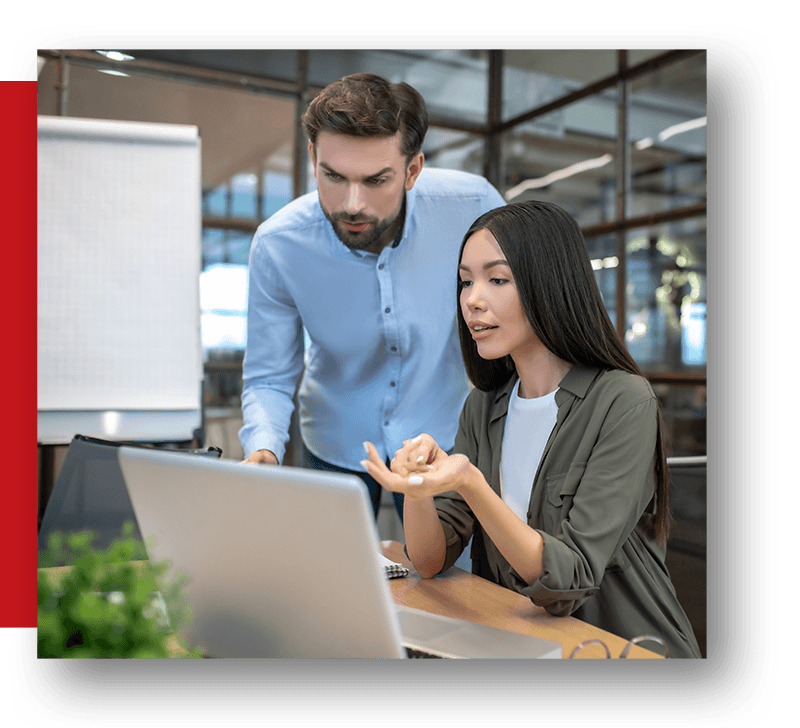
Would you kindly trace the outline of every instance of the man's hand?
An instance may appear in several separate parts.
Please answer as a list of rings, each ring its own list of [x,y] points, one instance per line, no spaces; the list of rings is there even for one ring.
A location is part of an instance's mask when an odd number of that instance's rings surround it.
[[[245,459],[242,462],[246,464],[258,464],[277,465],[278,463],[276,456],[270,450],[259,450],[252,453]]]

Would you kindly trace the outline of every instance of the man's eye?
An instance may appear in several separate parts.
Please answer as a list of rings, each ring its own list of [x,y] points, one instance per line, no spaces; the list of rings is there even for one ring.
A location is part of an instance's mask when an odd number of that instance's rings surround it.
[[[374,186],[378,186],[383,184],[386,180],[386,178],[378,178],[376,179],[371,179],[367,181],[369,185]]]
[[[329,180],[333,181],[337,181],[342,178],[338,174],[331,172],[327,172],[326,175]]]

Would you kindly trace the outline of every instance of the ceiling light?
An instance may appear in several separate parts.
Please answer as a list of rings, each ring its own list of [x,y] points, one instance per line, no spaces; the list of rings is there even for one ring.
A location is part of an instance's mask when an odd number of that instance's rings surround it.
[[[705,126],[707,123],[707,117],[701,117],[696,119],[687,121],[668,127],[658,134],[658,138],[659,142],[663,141],[677,134]],[[651,146],[654,144],[654,140],[649,137],[636,142],[634,146],[639,150],[642,150]]]
[[[112,60],[119,61],[125,61],[134,60],[134,57],[123,53],[118,51],[105,51],[99,50],[95,51],[102,55]]]
[[[599,157],[583,161],[553,172],[543,177],[526,180],[509,189],[505,194],[506,200],[511,200],[527,190],[545,187],[557,181],[588,170],[602,167],[614,160],[612,154],[605,154]],[[658,134],[658,140],[663,141],[677,134],[705,126],[707,122],[707,116],[695,119],[668,127]],[[635,142],[635,147],[640,150],[650,147],[655,143],[651,137]]]
[[[677,134],[705,126],[707,123],[707,118],[706,116],[671,126],[659,133],[658,137],[659,141],[663,141]]]
[[[598,168],[606,165],[612,161],[613,157],[611,154],[606,154],[599,157],[579,162],[563,169],[552,172],[544,177],[526,180],[517,185],[506,192],[506,200],[512,199],[528,189],[534,189],[548,186],[554,182],[585,171]]]
[[[112,75],[124,77],[129,77],[129,74],[114,70],[108,69],[98,69],[100,72]]]

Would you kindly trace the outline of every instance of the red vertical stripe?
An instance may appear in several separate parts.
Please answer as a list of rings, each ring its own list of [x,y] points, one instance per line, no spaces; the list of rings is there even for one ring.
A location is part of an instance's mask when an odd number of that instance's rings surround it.
[[[37,192],[36,188],[37,142],[36,120],[37,106],[36,82],[0,82],[0,142],[2,149],[0,168],[0,208],[2,212],[2,263],[0,267],[0,295],[2,322],[0,326],[2,370],[0,390],[3,406],[0,415],[0,446],[2,450],[0,525],[0,552],[3,563],[2,587],[0,591],[0,627],[36,627],[36,522],[37,516],[36,381],[36,306]]]

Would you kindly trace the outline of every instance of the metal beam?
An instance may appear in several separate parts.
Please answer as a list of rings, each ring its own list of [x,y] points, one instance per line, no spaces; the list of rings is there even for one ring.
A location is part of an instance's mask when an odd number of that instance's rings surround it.
[[[302,117],[310,101],[307,89],[308,83],[309,51],[305,50],[299,50],[297,60],[297,81],[298,97],[295,107],[295,123],[293,153],[293,194],[295,199],[306,193],[307,183],[307,145],[302,123]]]
[[[488,74],[487,119],[490,130],[497,127],[502,118],[503,86],[503,50],[489,50]],[[499,134],[489,131],[485,137],[485,153],[484,176],[494,187],[499,188],[501,180],[501,146]]]
[[[57,70],[57,77],[56,92],[57,104],[56,115],[61,116],[67,116],[68,93],[69,85],[68,81],[69,73],[69,63],[64,52],[61,52],[56,60]]]
[[[627,51],[618,49],[617,54],[618,69],[617,90],[617,121],[616,150],[614,156],[616,176],[616,222],[624,226],[627,217],[628,179],[630,167],[630,146],[628,142],[628,134]],[[616,232],[617,240],[616,297],[616,327],[620,337],[624,341],[627,328],[627,272],[626,231],[623,227],[619,227]]]
[[[585,239],[597,237],[644,227],[648,227],[674,221],[706,216],[706,201],[684,207],[627,219],[623,221],[611,221],[583,228],[582,233]]]
[[[617,85],[619,80],[619,73],[615,73],[581,88],[554,101],[526,112],[500,124],[494,131],[501,133],[521,124],[549,113],[563,107]],[[629,68],[625,71],[625,80],[629,81],[644,74],[653,72],[665,66],[706,52],[703,50],[671,50]]]

